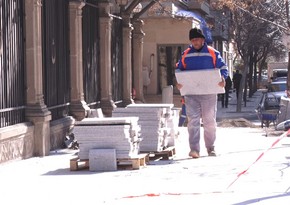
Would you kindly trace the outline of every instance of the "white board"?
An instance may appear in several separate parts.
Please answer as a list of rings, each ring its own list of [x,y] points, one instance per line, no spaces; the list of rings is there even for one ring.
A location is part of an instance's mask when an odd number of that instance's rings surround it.
[[[180,90],[180,92],[182,96],[187,95],[195,95],[210,94],[214,94],[225,93],[225,92],[224,88],[219,86],[218,83],[221,82],[221,77],[220,70],[218,69],[208,69],[206,70],[192,70],[184,71],[176,70],[175,74],[177,79],[178,83],[183,85],[183,86]]]

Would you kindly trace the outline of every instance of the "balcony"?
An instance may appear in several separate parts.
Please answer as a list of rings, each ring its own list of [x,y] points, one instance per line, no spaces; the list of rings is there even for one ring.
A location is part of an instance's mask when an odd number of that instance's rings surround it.
[[[211,23],[213,27],[212,28],[212,37],[216,40],[222,40],[226,41],[229,40],[229,32],[230,26],[229,22],[230,18],[230,12],[224,11],[216,11],[212,10],[211,12],[212,20],[213,20]]]
[[[198,12],[202,15],[208,15],[210,12],[210,7],[209,0],[206,0],[202,2],[200,2],[197,0],[188,0],[187,2],[188,8],[189,10],[193,10]]]

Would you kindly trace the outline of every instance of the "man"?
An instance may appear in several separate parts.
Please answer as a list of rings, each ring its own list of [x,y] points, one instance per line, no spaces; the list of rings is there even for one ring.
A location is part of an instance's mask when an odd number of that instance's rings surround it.
[[[229,93],[231,88],[232,88],[232,81],[229,75],[226,80],[225,91],[225,93],[221,94],[222,108],[228,108]]]
[[[238,99],[239,93],[241,80],[242,78],[242,74],[238,71],[240,70],[236,70],[236,71],[233,77],[233,81],[234,87],[236,91],[236,97],[238,101]]]
[[[200,119],[201,117],[204,129],[204,139],[207,150],[209,156],[216,156],[214,144],[216,139],[216,122],[217,100],[217,94],[205,94],[203,95],[185,95],[184,98],[185,98],[186,112],[188,119],[188,125],[189,141],[190,149],[189,156],[193,158],[200,158]],[[225,80],[228,75],[228,69],[226,65],[219,52],[206,44],[205,37],[201,29],[194,28],[189,31],[189,40],[192,42],[188,49],[183,52],[182,57],[177,64],[177,69],[182,71],[187,70],[192,70],[219,69],[222,77],[220,82],[216,85],[223,87],[225,86]],[[175,86],[179,89],[182,89],[182,85],[177,82]]]

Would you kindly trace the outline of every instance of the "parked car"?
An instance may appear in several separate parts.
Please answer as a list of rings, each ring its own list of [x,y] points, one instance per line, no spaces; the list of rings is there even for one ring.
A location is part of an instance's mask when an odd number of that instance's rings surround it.
[[[283,81],[287,81],[287,76],[282,76],[284,77],[277,77],[272,80],[272,82]]]
[[[267,89],[269,97],[271,95],[272,95],[276,97],[279,102],[280,102],[280,100],[282,96],[286,96],[287,85],[287,81],[274,81],[276,82],[272,82],[268,84]]]
[[[288,73],[288,69],[286,68],[284,69],[274,69],[273,72],[273,77],[272,75],[273,79],[274,79],[278,77],[287,77]]]

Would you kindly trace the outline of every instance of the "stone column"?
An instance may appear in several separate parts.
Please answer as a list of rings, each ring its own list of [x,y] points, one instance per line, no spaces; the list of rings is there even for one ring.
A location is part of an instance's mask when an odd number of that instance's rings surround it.
[[[41,0],[25,0],[25,6],[26,42],[26,61],[27,81],[27,88],[26,95],[27,101],[25,113],[26,118],[34,124],[34,156],[45,156],[49,154],[50,148],[50,128],[51,112],[47,108],[47,107],[44,103],[43,89],[42,56],[42,29],[41,25],[42,23],[41,12],[42,8]]]
[[[133,103],[132,96],[132,63],[131,59],[132,59],[131,55],[132,43],[131,44],[132,35],[131,35],[133,28],[131,23],[130,22],[130,15],[128,14],[124,14],[122,15],[123,21],[123,105],[124,107],[128,105]]]
[[[144,102],[143,80],[143,75],[142,71],[143,65],[142,66],[143,52],[143,40],[145,35],[142,29],[144,22],[141,20],[135,20],[133,24],[134,29],[133,32],[133,82],[134,88],[136,92],[136,100]]]
[[[83,77],[83,73],[82,50],[82,8],[85,4],[77,1],[73,1],[69,3],[69,19],[70,33],[69,32],[70,39],[70,67],[71,95],[71,100],[70,111],[72,115],[77,119],[75,120],[81,120],[86,117],[89,108],[84,100]]]
[[[111,67],[111,39],[112,17],[109,16],[111,4],[108,2],[103,2],[98,4],[100,9],[99,11],[100,13],[100,30],[100,63],[101,71],[100,69],[101,81],[101,106],[103,114],[107,117],[111,117],[112,115],[112,111],[116,106],[113,101],[112,98],[112,90]]]

